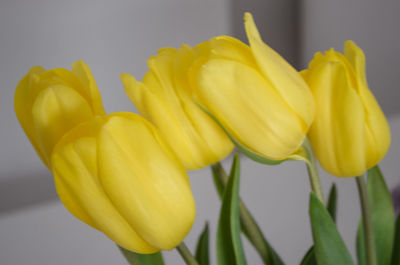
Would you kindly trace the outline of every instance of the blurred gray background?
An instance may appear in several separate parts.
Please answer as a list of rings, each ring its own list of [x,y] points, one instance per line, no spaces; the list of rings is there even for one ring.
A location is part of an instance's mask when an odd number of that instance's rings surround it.
[[[380,103],[390,122],[393,136],[391,149],[381,165],[391,188],[400,182],[400,128],[399,49],[400,1],[335,0],[306,0],[302,1],[284,0],[245,1],[233,0],[113,0],[72,0],[68,1],[50,0],[0,0],[0,115],[1,119],[0,142],[0,264],[11,265],[127,264],[113,243],[100,233],[73,218],[60,203],[54,190],[52,176],[42,164],[18,124],[13,109],[14,90],[21,77],[34,65],[41,65],[48,69],[58,67],[69,68],[74,61],[81,59],[90,65],[102,94],[106,111],[136,111],[124,93],[118,74],[127,71],[140,79],[147,69],[146,60],[163,46],[179,47],[183,43],[193,45],[217,35],[230,34],[245,40],[242,19],[244,10],[252,12],[265,41],[299,69],[305,68],[316,51],[323,51],[333,47],[341,51],[345,40],[352,39],[365,51],[367,59],[367,74],[370,87]],[[309,186],[304,165],[294,162],[272,167],[264,166],[243,158],[241,195],[259,222],[267,237],[287,264],[298,264],[311,242],[308,215],[308,200]],[[212,184],[209,169],[189,173],[197,206],[197,217],[194,227],[185,241],[192,250],[206,219],[210,221],[212,237],[211,253],[215,255],[214,237],[220,204]],[[359,217],[359,203],[354,179],[339,179],[322,173],[324,190],[327,194],[332,180],[339,185],[339,228],[354,255],[354,237]],[[249,264],[261,264],[260,259],[244,239]],[[176,251],[164,252],[168,264],[183,264]],[[229,167],[230,158],[224,164]]]

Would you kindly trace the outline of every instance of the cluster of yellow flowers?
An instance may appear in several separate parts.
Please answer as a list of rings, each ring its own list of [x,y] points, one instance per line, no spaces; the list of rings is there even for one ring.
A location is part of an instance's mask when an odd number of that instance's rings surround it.
[[[390,132],[387,122],[374,97],[368,89],[365,76],[365,59],[362,50],[350,41],[346,41],[344,55],[332,50],[316,54],[308,69],[299,73],[278,54],[263,42],[250,14],[245,13],[245,24],[249,45],[229,36],[219,36],[193,47],[183,45],[180,49],[164,48],[148,60],[149,70],[140,82],[128,74],[120,74],[126,92],[142,116],[126,112],[106,114],[98,88],[88,66],[81,61],[74,63],[71,71],[59,68],[48,71],[36,65],[20,82],[15,93],[15,111],[23,128],[45,165],[53,172],[59,197],[70,212],[85,223],[103,232],[120,246],[139,253],[149,253],[171,249],[178,245],[190,230],[195,217],[195,206],[186,170],[198,169],[217,162],[226,157],[234,148],[233,139],[252,152],[269,159],[281,160],[295,155],[308,135],[321,164],[329,173],[342,177],[358,176],[379,162],[390,146]],[[199,105],[206,109],[211,116],[204,112]]]

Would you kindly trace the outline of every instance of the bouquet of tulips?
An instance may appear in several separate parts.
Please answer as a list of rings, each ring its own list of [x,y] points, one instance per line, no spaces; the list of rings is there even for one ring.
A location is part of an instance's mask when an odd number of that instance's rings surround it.
[[[262,41],[251,14],[245,13],[244,20],[249,45],[229,36],[218,36],[192,47],[183,44],[180,49],[164,48],[148,60],[149,70],[140,82],[129,74],[120,74],[126,93],[142,116],[128,112],[106,113],[94,78],[89,67],[82,61],[75,62],[70,70],[60,68],[47,70],[35,65],[18,84],[15,95],[15,112],[22,127],[42,161],[53,174],[58,195],[70,213],[90,226],[102,232],[118,245],[130,264],[163,265],[162,251],[176,248],[187,264],[209,265],[209,232],[207,226],[201,234],[194,255],[183,242],[193,224],[196,212],[187,171],[211,166],[215,186],[222,200],[217,235],[217,265],[245,265],[246,261],[241,240],[241,232],[248,238],[266,265],[284,265],[282,259],[263,234],[259,226],[239,196],[240,162],[238,154],[234,155],[230,172],[225,171],[219,161],[227,157],[234,149],[257,162],[269,165],[292,161],[303,161],[307,167],[311,186],[309,209],[311,228],[314,243],[299,264],[306,265],[351,265],[355,264],[335,225],[336,191],[334,186],[325,202],[318,175],[317,160],[328,173],[340,177],[353,177],[358,185],[362,214],[357,237],[357,256],[359,265],[400,265],[400,220],[396,220],[391,197],[378,165],[390,146],[390,130],[385,117],[374,97],[368,88],[365,73],[365,57],[363,51],[352,41],[346,41],[343,55],[332,49],[324,53],[316,53],[307,70],[298,72],[277,53]]]

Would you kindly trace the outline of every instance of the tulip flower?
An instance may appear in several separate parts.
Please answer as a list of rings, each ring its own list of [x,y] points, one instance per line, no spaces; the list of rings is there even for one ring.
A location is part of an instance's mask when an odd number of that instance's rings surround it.
[[[376,165],[385,155],[390,145],[390,129],[383,113],[367,84],[365,69],[365,56],[362,50],[352,41],[345,41],[344,55],[331,49],[324,54],[316,53],[307,70],[303,71],[303,76],[312,90],[316,103],[316,118],[310,130],[309,137],[321,165],[327,172],[340,177],[352,177],[361,175],[368,169]]]
[[[171,146],[177,156],[187,169],[199,169],[223,159],[232,151],[233,145],[229,138],[220,127],[193,102],[191,88],[188,82],[187,72],[194,58],[194,54],[191,48],[184,44],[179,50],[168,48],[163,49],[155,56],[151,57],[148,61],[149,70],[144,76],[142,82],[136,81],[134,77],[128,74],[121,74],[121,78],[125,87],[125,91],[140,113],[155,125],[160,132]]]
[[[99,116],[86,123],[82,123],[67,133],[55,147],[51,157],[52,170],[55,178],[56,189],[62,202],[73,215],[92,227],[101,231],[118,244],[126,249],[139,253],[151,253],[161,250],[170,250],[178,245],[191,229],[195,216],[195,205],[186,171],[169,146],[158,133],[154,126],[136,114],[130,113],[115,113],[104,117]]]
[[[244,17],[245,21],[245,27],[250,46],[243,43],[236,39],[226,36],[215,37],[206,43],[198,46],[200,57],[190,70],[190,82],[193,88],[197,100],[221,125],[233,139],[252,152],[269,159],[278,160],[289,158],[298,151],[303,142],[314,117],[314,101],[311,93],[307,85],[297,71],[277,53],[262,41],[251,14],[246,13]],[[207,49],[210,51],[208,57],[204,55]]]
[[[104,111],[100,94],[93,76],[89,67],[83,61],[77,61],[72,66],[72,71],[61,68],[52,69],[47,71],[39,66],[32,67],[28,74],[22,78],[16,89],[14,101],[16,115],[23,129],[40,157],[47,167],[50,167],[49,160],[50,155],[55,145],[63,135],[78,124],[82,122],[90,120],[94,115],[104,115]]]

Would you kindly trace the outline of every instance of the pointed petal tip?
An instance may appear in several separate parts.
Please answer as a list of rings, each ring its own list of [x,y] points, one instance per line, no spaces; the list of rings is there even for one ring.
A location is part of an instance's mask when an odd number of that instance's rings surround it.
[[[259,41],[263,41],[262,40],[261,36],[258,30],[252,15],[248,12],[245,12],[244,17],[244,24],[247,37],[249,41],[249,43],[251,39]]]
[[[252,14],[249,12],[245,12],[244,15],[244,19],[245,23],[247,21],[252,21],[253,19]]]
[[[354,46],[358,47],[356,43],[352,40],[346,40],[344,44],[345,48],[347,45],[347,47]]]
[[[85,69],[89,68],[88,64],[87,64],[82,60],[80,59],[75,62],[73,62],[72,67],[73,68],[77,66],[79,66],[81,68]]]
[[[350,51],[353,52],[359,56],[361,56],[365,57],[363,50],[353,41],[351,40],[346,40],[344,44],[344,55],[349,54]]]
[[[121,80],[124,85],[127,84],[139,82],[141,81],[136,80],[136,78],[132,75],[128,73],[122,73],[119,75]]]
[[[189,45],[184,43],[181,45],[181,49],[190,49],[193,48]]]
[[[131,77],[131,75],[127,73],[120,73],[119,75],[121,80],[123,81]]]

